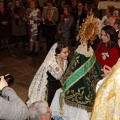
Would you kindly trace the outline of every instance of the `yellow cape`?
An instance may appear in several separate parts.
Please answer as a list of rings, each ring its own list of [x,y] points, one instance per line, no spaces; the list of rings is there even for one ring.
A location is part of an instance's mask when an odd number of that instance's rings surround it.
[[[92,112],[91,116],[91,120],[120,120],[120,57],[118,61],[114,67],[112,69],[111,73],[109,75],[102,84],[97,93],[95,101]]]

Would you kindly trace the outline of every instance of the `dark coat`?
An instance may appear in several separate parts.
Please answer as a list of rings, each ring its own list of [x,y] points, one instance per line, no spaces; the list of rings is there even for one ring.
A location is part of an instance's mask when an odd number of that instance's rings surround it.
[[[4,14],[0,11],[0,31],[9,30],[10,30],[10,24],[11,18],[9,13],[6,9],[4,12]],[[9,23],[5,25],[4,26],[1,22],[3,22],[6,21]]]
[[[11,18],[9,12],[6,10],[5,9],[3,14],[0,10],[0,40],[2,40],[9,39],[10,35],[10,31],[11,25],[10,24]],[[1,23],[4,22],[7,21],[7,23],[8,24],[4,25]]]
[[[87,16],[85,12],[83,11],[81,15],[79,17],[78,15],[78,11],[79,10],[75,11],[72,15],[74,19],[73,29],[75,30],[75,29],[77,22],[78,18],[79,20],[79,26],[81,26],[83,22],[83,18],[84,20]]]
[[[23,20],[25,13],[25,8],[22,6],[17,9],[14,9],[13,13],[13,17],[12,28],[12,35],[17,36],[23,36],[27,34],[26,30],[26,26],[24,21]],[[16,20],[14,17],[15,14],[18,14],[19,15],[19,19]]]

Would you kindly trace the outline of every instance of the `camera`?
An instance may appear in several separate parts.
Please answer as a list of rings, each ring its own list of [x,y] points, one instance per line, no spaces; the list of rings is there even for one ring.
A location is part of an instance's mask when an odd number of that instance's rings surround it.
[[[11,85],[14,84],[14,78],[11,74],[8,74],[4,75],[4,78],[8,84],[9,87]],[[1,80],[1,79],[0,78],[0,80]]]

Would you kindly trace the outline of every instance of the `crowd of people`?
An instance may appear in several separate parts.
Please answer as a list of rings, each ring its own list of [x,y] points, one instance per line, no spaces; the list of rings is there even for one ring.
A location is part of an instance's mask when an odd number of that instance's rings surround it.
[[[112,120],[120,119],[119,97],[120,95],[119,89],[120,83],[119,84],[120,44],[120,16],[119,10],[112,6],[107,6],[106,14],[101,20],[99,17],[99,12],[96,4],[92,1],[81,1],[73,0],[69,1],[65,0],[57,0],[59,1],[48,0],[45,3],[43,9],[39,4],[38,0],[29,0],[23,4],[20,0],[15,0],[8,3],[7,7],[5,7],[4,1],[0,1],[0,47],[3,49],[8,49],[9,44],[11,35],[13,35],[15,40],[15,47],[19,46],[18,45],[21,40],[24,48],[25,46],[26,39],[29,39],[29,55],[38,55],[41,37],[45,37],[47,48],[47,55],[45,59],[35,75],[33,79],[29,88],[28,95],[28,100],[25,104],[16,94],[13,89],[9,87],[2,75],[0,85],[0,108],[1,110],[0,119],[25,120],[25,119],[36,120],[52,120],[50,119],[59,120],[107,120],[114,119]],[[68,63],[68,58],[70,51],[69,46],[74,45],[79,42],[79,44],[76,49],[73,57],[69,65]]]

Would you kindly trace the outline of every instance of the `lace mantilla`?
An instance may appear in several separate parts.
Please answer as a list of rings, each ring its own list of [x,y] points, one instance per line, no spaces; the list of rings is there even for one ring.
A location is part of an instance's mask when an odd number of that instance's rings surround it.
[[[94,53],[94,52],[91,46],[89,48],[89,52],[87,49],[87,44],[85,43],[80,45],[79,45],[77,49],[76,48],[76,52],[83,55],[87,57],[91,57]]]
[[[44,100],[45,98],[46,88],[48,75],[47,77],[47,71],[49,71],[56,79],[60,79],[61,75],[62,77],[63,72],[61,71],[58,72],[56,68],[60,66],[57,66],[57,63],[55,63],[56,59],[55,54],[55,50],[57,46],[57,43],[53,45],[49,52],[44,61],[38,70],[32,81],[32,82],[29,88],[29,94],[28,92],[29,100],[27,101],[27,105],[28,107],[33,103],[40,100]],[[67,66],[67,62],[65,59],[64,64],[64,68],[65,70]],[[50,70],[50,67],[51,65],[53,69]],[[58,74],[60,75],[57,75]]]

